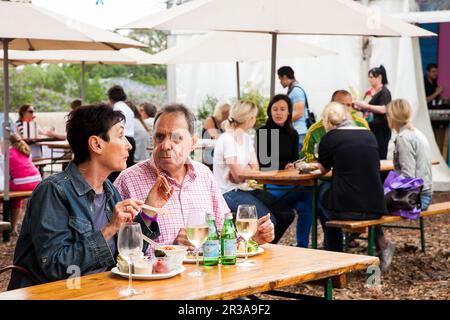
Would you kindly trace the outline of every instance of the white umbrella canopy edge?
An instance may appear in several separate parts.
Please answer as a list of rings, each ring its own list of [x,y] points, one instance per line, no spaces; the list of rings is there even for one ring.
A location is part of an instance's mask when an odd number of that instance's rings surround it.
[[[188,43],[179,45],[172,47],[153,55],[147,59],[141,61],[140,64],[150,63],[161,64],[194,63],[211,62],[246,62],[266,60],[270,60],[271,36],[267,34],[224,32],[218,31],[196,36]],[[281,58],[298,57],[315,57],[330,54],[337,54],[336,52],[322,48],[316,45],[307,43],[285,36],[280,36],[278,43]]]
[[[9,46],[10,49],[24,50],[50,50],[73,49],[98,50],[115,50],[132,47],[137,48],[147,47],[145,44],[109,31],[66,17],[30,3],[13,2],[1,0],[0,3],[0,38],[4,38],[11,39]],[[4,44],[0,44],[0,49],[3,45]]]
[[[142,60],[151,60],[152,55],[138,49],[132,48],[125,48],[127,49],[113,50],[44,50],[33,51],[15,50],[11,50],[7,53],[9,57],[8,61],[10,65],[15,66],[34,63],[39,64],[44,63],[55,64],[59,63],[68,64],[81,64],[82,71],[81,80],[81,99],[85,101],[86,88],[85,75],[85,64],[97,64],[136,65]],[[0,52],[0,60],[3,60],[3,53]]]
[[[219,32],[210,32],[206,34],[194,36],[192,40],[186,43],[175,46],[153,55],[147,60],[141,61],[141,63],[166,64],[199,63],[224,62],[236,62],[237,94],[238,100],[240,96],[239,62],[246,62],[268,60],[270,59],[270,50],[272,43],[271,35],[265,34],[226,32]],[[283,35],[278,43],[281,58],[298,57],[315,57],[325,55],[337,54],[336,52],[322,48],[316,45],[299,41]]]
[[[433,33],[393,18],[386,14],[381,14],[351,0],[274,0],[196,0],[140,19],[120,27],[124,29],[140,29],[151,28],[163,30],[206,30],[256,32],[284,34],[358,35],[377,36],[433,36]]]
[[[16,64],[45,63],[55,63],[78,64],[82,63],[89,64],[137,64],[141,61],[151,59],[153,55],[147,53],[141,50],[133,48],[125,48],[127,49],[113,50],[44,50],[29,51],[19,50],[9,50],[9,60]],[[3,53],[0,51],[0,60],[3,60]]]

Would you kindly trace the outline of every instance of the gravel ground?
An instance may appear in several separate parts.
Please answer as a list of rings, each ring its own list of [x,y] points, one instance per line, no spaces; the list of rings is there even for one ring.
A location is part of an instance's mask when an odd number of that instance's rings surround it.
[[[385,233],[388,238],[396,243],[397,249],[390,269],[381,275],[381,286],[370,289],[366,287],[367,274],[362,271],[347,275],[347,283],[345,289],[334,289],[334,299],[450,299],[450,241],[449,237],[450,215],[439,215],[425,219],[426,237],[426,253],[420,252],[420,235],[418,230],[390,229],[385,229]],[[9,243],[0,242],[0,268],[11,264],[15,245],[17,238],[13,237]],[[285,291],[307,294],[323,295],[323,287],[309,285],[297,285],[284,288]],[[280,244],[295,246],[295,221],[280,241]],[[445,193],[435,193],[433,202],[450,201],[450,192]],[[9,272],[0,275],[0,292],[5,291],[9,280]],[[359,246],[350,250],[350,252],[362,254],[366,254],[366,245],[364,241],[358,240]],[[410,221],[402,221],[401,225],[418,225],[418,222]],[[322,233],[319,226],[319,233],[318,242],[320,248],[322,243]],[[275,299],[270,296],[258,295],[262,298]]]

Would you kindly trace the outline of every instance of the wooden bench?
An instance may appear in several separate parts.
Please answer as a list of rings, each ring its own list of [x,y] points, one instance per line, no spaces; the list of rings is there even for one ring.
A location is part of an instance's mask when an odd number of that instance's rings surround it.
[[[3,220],[5,221],[0,221],[0,231],[3,231],[3,241],[7,242],[10,238],[10,234],[11,230],[10,222],[11,213],[9,210],[5,210],[5,206],[3,206]],[[10,199],[15,198],[27,198],[31,196],[32,192],[33,191],[12,191],[14,192],[9,192],[9,197]],[[0,193],[0,200],[3,201],[4,199],[4,192]]]
[[[33,164],[38,168],[41,175],[42,176],[44,176],[44,172],[43,170],[45,166],[51,166],[51,170],[50,171],[52,175],[53,173],[53,165],[59,164],[63,165],[63,169],[65,164],[66,165],[73,159],[70,157],[62,157],[60,158],[37,158],[33,159]]]
[[[0,231],[9,231],[11,228],[11,224],[8,222],[0,221]]]
[[[401,221],[406,219],[399,216],[385,215],[379,219],[371,220],[348,220],[346,221],[334,220],[326,222],[326,226],[329,227],[341,228],[345,235],[345,240],[344,251],[347,251],[350,233],[364,233],[368,232],[368,254],[372,256],[374,255],[375,239],[375,226]],[[425,241],[424,222],[423,218],[430,216],[449,213],[450,211],[450,201],[446,202],[438,203],[430,205],[426,211],[421,212],[419,220],[420,227],[416,227],[392,225],[387,225],[386,227],[409,229],[420,229],[421,237],[421,244],[422,252],[425,252]]]
[[[11,198],[26,197],[30,197],[32,193],[32,191],[10,191],[9,194],[10,200]],[[3,200],[4,196],[3,192],[1,192],[0,195],[0,200]]]

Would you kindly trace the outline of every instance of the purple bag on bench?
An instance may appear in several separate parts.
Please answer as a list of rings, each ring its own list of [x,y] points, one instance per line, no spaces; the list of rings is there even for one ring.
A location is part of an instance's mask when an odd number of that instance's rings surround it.
[[[384,193],[388,210],[390,214],[413,220],[415,220],[419,218],[421,210],[420,196],[423,185],[423,179],[419,178],[413,178],[405,177],[396,173],[395,171],[391,171],[386,179],[384,183]]]

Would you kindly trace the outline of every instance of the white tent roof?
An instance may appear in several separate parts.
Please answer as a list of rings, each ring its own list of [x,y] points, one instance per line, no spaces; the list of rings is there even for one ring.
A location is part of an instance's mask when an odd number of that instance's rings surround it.
[[[10,64],[15,65],[35,63],[60,63],[75,64],[84,62],[86,64],[137,64],[141,61],[146,60],[150,61],[153,56],[143,51],[133,48],[126,48],[128,49],[114,50],[45,50],[32,51],[12,50],[8,53]],[[3,53],[0,51],[0,60],[3,60]]]
[[[381,36],[432,36],[432,33],[389,16],[378,13],[351,0],[247,0],[196,0],[170,9],[163,12],[142,18],[134,22],[125,25],[121,28],[143,29],[150,28],[165,30],[211,30],[256,32],[286,34],[356,35]]]
[[[100,50],[105,50],[118,49],[132,47],[146,47],[141,43],[131,39],[123,37],[115,33],[108,31],[65,17],[29,3],[25,3],[5,1],[0,1],[0,38],[5,38],[14,39],[9,44],[9,49],[22,50],[48,50],[71,49]],[[0,42],[0,49],[4,45]]]
[[[197,36],[187,44],[175,46],[151,56],[140,62],[145,63],[171,64],[184,63],[229,62],[227,61],[242,62],[270,60],[271,40],[271,36],[266,34],[226,32],[211,32],[204,35]],[[335,52],[321,48],[312,44],[308,44],[283,36],[278,40],[278,44],[279,57],[283,58],[296,57],[314,57],[329,54],[336,54]]]

